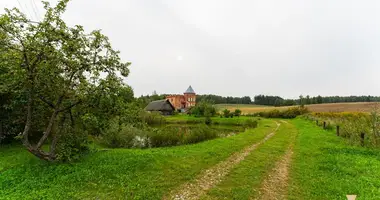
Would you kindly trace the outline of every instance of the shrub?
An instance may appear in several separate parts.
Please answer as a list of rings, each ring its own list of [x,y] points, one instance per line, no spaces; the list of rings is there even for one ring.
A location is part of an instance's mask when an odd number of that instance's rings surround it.
[[[258,122],[256,120],[252,119],[247,119],[246,121],[245,119],[244,126],[244,127],[249,128],[256,128],[258,126]]]
[[[196,117],[200,117],[209,116],[211,117],[216,115],[216,110],[215,108],[210,102],[206,101],[201,101],[195,106],[190,109],[188,113]]]
[[[239,109],[235,109],[234,113],[234,117],[235,116],[239,117],[241,115],[242,111]]]
[[[140,129],[133,126],[132,125],[120,124],[118,118],[117,118],[110,120],[110,125],[108,129],[103,131],[103,132],[100,138],[100,142],[108,147],[113,148],[120,148],[122,147],[127,148],[142,147],[140,148],[146,147],[148,146],[147,139],[147,133],[144,129]]]
[[[153,147],[158,147],[173,146],[178,145],[181,143],[184,134],[180,128],[174,127],[176,128],[170,127],[164,127],[166,128],[160,130],[156,129],[151,132],[150,131],[149,138],[150,146]]]
[[[207,116],[205,119],[205,124],[207,125],[211,125],[212,122],[211,117]]]
[[[150,112],[142,111],[140,114],[140,116],[143,122],[149,125],[158,125],[165,124],[166,122],[165,117],[164,117],[158,112]]]
[[[288,119],[298,117],[296,116],[302,115],[308,112],[309,112],[306,107],[293,107],[291,108],[286,109],[288,110],[280,111],[276,109],[268,111],[262,112],[257,113],[256,117],[257,116],[268,118],[284,118]]]
[[[223,112],[223,116],[226,118],[230,117],[230,111],[228,109],[224,109]]]
[[[184,136],[184,144],[191,144],[196,143],[207,140],[213,139],[218,137],[217,131],[207,126],[199,126],[191,130],[189,134],[186,134],[185,138]]]
[[[86,132],[78,128],[74,128],[67,124],[62,125],[64,126],[60,126],[59,134],[61,135],[57,144],[56,149],[56,157],[58,161],[67,162],[78,160],[79,160],[81,156],[90,151],[88,144],[89,144],[88,140],[88,136]]]

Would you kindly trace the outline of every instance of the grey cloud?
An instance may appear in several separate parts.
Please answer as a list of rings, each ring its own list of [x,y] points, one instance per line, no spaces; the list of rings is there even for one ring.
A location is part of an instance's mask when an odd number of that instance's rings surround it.
[[[69,24],[82,24],[87,30],[101,29],[109,36],[115,47],[120,50],[123,59],[133,62],[130,76],[125,81],[134,88],[136,96],[150,93],[154,90],[160,93],[182,93],[190,84],[199,93],[240,96],[247,95],[251,96],[262,93],[294,98],[302,94],[319,95],[380,95],[380,86],[378,82],[380,45],[380,18],[377,12],[380,8],[378,1],[347,1],[343,0],[331,1],[296,0],[285,1],[265,0],[258,1],[198,0],[189,1],[179,0],[111,0],[107,1],[99,0],[86,1],[82,0],[72,0],[64,16]],[[18,6],[18,2],[11,0],[2,0],[0,6]],[[29,0],[19,0],[26,4]],[[180,55],[183,60],[177,60]]]

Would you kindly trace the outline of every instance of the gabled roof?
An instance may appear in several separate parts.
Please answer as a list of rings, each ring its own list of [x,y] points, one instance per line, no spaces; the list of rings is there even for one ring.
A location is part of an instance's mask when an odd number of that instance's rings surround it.
[[[175,109],[173,105],[171,104],[169,100],[165,99],[166,100],[159,100],[150,102],[145,108],[146,111],[174,111]]]
[[[191,88],[191,84],[186,91],[185,90],[184,94],[195,94],[195,93],[192,87]]]

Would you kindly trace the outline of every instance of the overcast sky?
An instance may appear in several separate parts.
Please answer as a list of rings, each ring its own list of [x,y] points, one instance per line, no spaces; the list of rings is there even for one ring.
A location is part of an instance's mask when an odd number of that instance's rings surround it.
[[[183,93],[190,84],[198,94],[216,94],[226,96],[253,96],[259,94],[277,95],[293,99],[301,95],[380,95],[380,0],[359,0],[355,1],[343,0],[248,0],[244,1],[232,0],[93,0],[72,0],[64,17],[69,25],[81,24],[86,30],[101,29],[110,38],[114,48],[120,50],[122,59],[131,62],[131,74],[125,81],[134,88],[135,96],[150,94],[155,90],[159,93]],[[38,21],[43,15],[42,4],[37,0],[0,0],[0,7],[19,7],[33,19]]]

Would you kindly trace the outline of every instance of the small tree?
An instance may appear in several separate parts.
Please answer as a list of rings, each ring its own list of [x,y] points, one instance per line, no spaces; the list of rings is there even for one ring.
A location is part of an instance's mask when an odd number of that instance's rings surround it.
[[[56,147],[63,129],[57,128],[66,124],[74,124],[72,113],[73,108],[85,102],[86,96],[93,94],[100,84],[108,83],[112,85],[122,82],[121,76],[126,77],[129,73],[128,67],[130,63],[124,63],[120,61],[119,52],[112,48],[108,38],[99,31],[95,31],[86,34],[82,26],[68,27],[61,17],[67,6],[68,0],[60,0],[56,7],[51,7],[48,2],[43,2],[46,13],[43,20],[38,23],[33,22],[17,9],[6,9],[6,13],[0,16],[0,34],[9,40],[0,40],[2,46],[13,50],[13,53],[8,55],[9,60],[18,60],[19,68],[21,72],[17,78],[23,82],[23,90],[26,95],[25,127],[20,137],[25,147],[34,155],[41,159],[51,161],[56,160]],[[29,138],[31,130],[35,124],[43,122],[46,127],[39,140],[34,144]],[[51,114],[47,121],[43,118],[36,119],[37,103],[44,106],[44,110]],[[42,146],[50,136],[52,138],[49,151],[42,150]],[[66,123],[65,119],[70,119],[72,123]]]
[[[239,117],[241,115],[242,111],[239,109],[235,109],[234,113],[234,117],[235,116]]]
[[[216,110],[214,106],[209,102],[204,100],[203,100],[200,102],[195,106],[190,109],[190,113],[195,116],[198,117],[207,117],[207,116],[211,117],[216,115]]]
[[[230,117],[230,110],[226,109],[224,109],[223,112],[223,116],[226,118]]]

